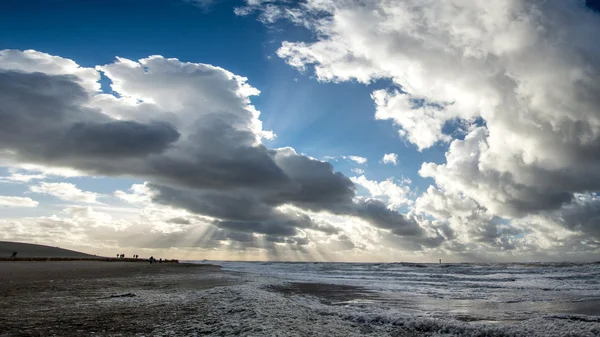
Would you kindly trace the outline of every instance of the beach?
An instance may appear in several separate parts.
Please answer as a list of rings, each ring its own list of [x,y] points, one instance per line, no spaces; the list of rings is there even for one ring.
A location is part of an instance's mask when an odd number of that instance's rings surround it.
[[[83,260],[79,261],[16,261],[0,262],[0,336],[410,336],[600,336],[599,290],[596,284],[599,265],[445,265],[301,263],[265,263],[193,261],[187,263],[107,262]]]
[[[149,334],[163,324],[186,319],[190,314],[201,315],[203,308],[185,300],[185,295],[196,291],[235,283],[234,277],[223,277],[219,267],[208,265],[199,265],[168,263],[116,262],[85,261],[62,261],[34,262],[22,261],[0,262],[0,297],[2,301],[0,308],[0,336],[75,336],[79,335],[120,336]]]

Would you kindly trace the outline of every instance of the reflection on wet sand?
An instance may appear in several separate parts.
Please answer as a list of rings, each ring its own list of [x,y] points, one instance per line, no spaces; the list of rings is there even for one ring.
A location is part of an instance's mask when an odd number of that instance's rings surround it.
[[[580,301],[562,302],[528,301],[507,303],[478,300],[434,298],[420,295],[408,295],[404,293],[375,291],[359,286],[302,282],[293,282],[283,285],[271,286],[270,289],[288,295],[311,296],[319,298],[324,304],[333,305],[358,305],[373,303],[381,304],[397,312],[408,314],[423,314],[431,317],[452,318],[460,321],[490,323],[510,323],[527,320],[532,316],[557,315],[583,315],[600,316],[600,299],[593,299]]]

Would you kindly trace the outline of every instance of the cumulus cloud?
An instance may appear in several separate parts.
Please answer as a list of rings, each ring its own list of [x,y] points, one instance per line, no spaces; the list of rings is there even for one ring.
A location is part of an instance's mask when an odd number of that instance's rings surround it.
[[[0,207],[37,207],[39,203],[36,201],[32,199],[27,197],[5,196],[0,196]]]
[[[398,155],[394,153],[387,153],[389,154],[384,154],[382,161],[385,164],[390,164],[397,165],[398,163]]]
[[[600,84],[597,80],[600,69],[600,47],[589,43],[600,29],[600,16],[581,1],[461,1],[345,1],[319,0],[291,5],[281,2],[281,6],[300,14],[294,20],[317,33],[314,41],[283,42],[277,54],[289,64],[303,71],[312,71],[320,81],[356,81],[368,84],[383,79],[393,82],[389,89],[374,90],[375,118],[390,120],[399,127],[399,135],[422,151],[438,144],[449,144],[445,163],[424,163],[420,171],[422,176],[432,178],[442,194],[458,195],[493,217],[516,219],[551,212],[571,212],[571,208],[582,209],[577,194],[596,192],[600,186],[600,159],[597,155],[600,142]],[[562,224],[570,229],[575,225],[593,235],[594,227],[576,217]],[[595,218],[587,205],[578,215]],[[488,221],[482,221],[482,229],[497,228]]]
[[[403,205],[411,204],[413,202],[407,197],[410,192],[410,187],[403,182],[397,183],[391,178],[380,182],[368,179],[363,175],[356,177],[351,177],[351,180],[356,184],[365,188],[369,193],[371,197],[385,199],[390,207],[395,209]]]
[[[5,160],[17,165],[33,165],[72,170],[94,175],[143,178],[147,183],[134,185],[130,191],[115,191],[114,196],[126,202],[141,205],[151,202],[187,211],[204,217],[204,223],[230,235],[265,235],[275,242],[281,241],[305,247],[309,239],[301,234],[306,230],[330,234],[338,232],[335,228],[313,220],[306,212],[319,212],[358,217],[377,227],[402,235],[418,236],[426,234],[415,221],[375,200],[356,199],[355,185],[349,178],[334,170],[332,165],[297,153],[291,148],[268,149],[261,140],[271,134],[262,128],[259,113],[250,102],[250,97],[260,92],[247,83],[247,79],[215,66],[153,56],[136,61],[118,58],[115,62],[92,69],[79,67],[72,61],[38,52],[1,51],[0,57],[0,146]],[[51,194],[64,200],[93,203],[98,196],[90,192],[82,191],[72,184],[43,182],[30,188],[33,192]],[[92,82],[101,72],[110,80],[114,95],[101,92]],[[365,164],[366,158],[348,155],[346,159]],[[185,221],[166,221],[171,226],[185,226]]]

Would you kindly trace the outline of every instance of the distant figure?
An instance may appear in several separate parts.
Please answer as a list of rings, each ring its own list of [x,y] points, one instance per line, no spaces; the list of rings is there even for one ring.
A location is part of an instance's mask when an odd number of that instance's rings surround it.
[[[162,263],[163,262],[161,257],[159,260],[159,263]]]
[[[117,258],[121,257],[120,256],[120,254],[117,254]]]
[[[137,253],[136,255],[133,255],[134,259],[137,259],[138,257]]]
[[[17,252],[13,252],[11,256],[11,258],[16,258],[17,254]]]
[[[442,260],[440,258],[439,261],[440,265],[442,262]]]
[[[154,261],[154,259],[152,255],[149,259],[150,264],[152,264]]]
[[[120,257],[122,260],[125,256],[125,254],[121,254]]]

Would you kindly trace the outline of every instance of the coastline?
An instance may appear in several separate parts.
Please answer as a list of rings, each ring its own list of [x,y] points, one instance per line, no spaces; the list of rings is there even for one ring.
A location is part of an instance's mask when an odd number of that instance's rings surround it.
[[[103,257],[97,256],[99,257],[18,257],[12,258],[4,257],[0,257],[0,262],[30,262],[35,261],[39,262],[50,261],[86,261],[109,262],[128,262],[149,263],[149,260],[146,258],[123,258]],[[168,260],[166,259],[161,262],[164,263],[179,263],[179,260]]]
[[[226,286],[238,283],[234,278],[225,276],[219,266],[181,263],[135,263],[120,261],[78,259],[77,261],[24,261],[0,262],[0,297],[2,301],[0,308],[0,336],[88,336],[93,334],[104,336],[142,335],[152,333],[159,326],[179,320],[184,320],[199,313],[192,309],[193,304],[186,298],[195,292],[215,287]]]
[[[0,337],[17,336],[254,336],[534,336],[591,336],[600,331],[600,317],[574,314],[556,314],[540,315],[516,321],[506,321],[501,324],[487,321],[473,321],[457,317],[410,312],[411,301],[405,294],[392,298],[368,287],[328,283],[323,279],[319,282],[293,281],[288,274],[281,278],[270,276],[263,268],[252,272],[221,270],[221,266],[201,264],[195,262],[158,264],[78,260],[80,261],[40,261],[0,262]],[[528,302],[523,302],[523,311],[533,309]],[[411,304],[428,304],[422,301]]]

